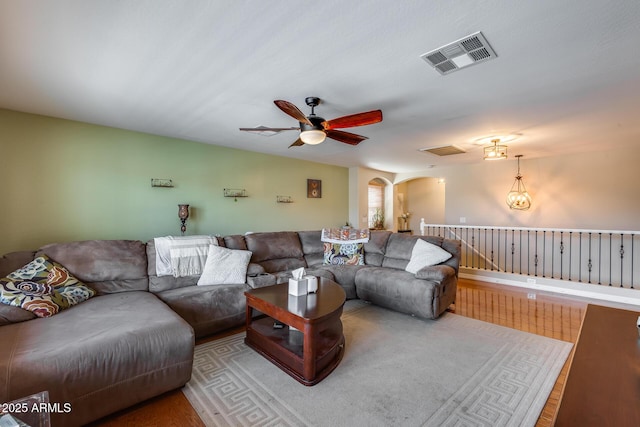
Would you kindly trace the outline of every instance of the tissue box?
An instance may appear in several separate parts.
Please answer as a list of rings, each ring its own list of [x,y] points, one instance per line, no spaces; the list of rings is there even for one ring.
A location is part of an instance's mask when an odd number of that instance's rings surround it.
[[[315,276],[309,275],[307,275],[302,278],[307,279],[307,292],[310,293],[316,293],[318,289],[318,278]]]
[[[289,278],[288,291],[289,295],[299,296],[307,294],[307,279],[297,279]]]

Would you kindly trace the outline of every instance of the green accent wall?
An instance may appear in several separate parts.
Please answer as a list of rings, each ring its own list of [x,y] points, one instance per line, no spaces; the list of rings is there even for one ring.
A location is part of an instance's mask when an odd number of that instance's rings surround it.
[[[309,230],[342,225],[348,220],[348,172],[346,168],[142,133],[0,109],[0,166],[5,181],[0,188],[3,204],[0,220],[0,255],[11,251],[35,249],[47,243],[91,239],[138,239],[143,241],[159,236],[180,234],[180,222],[177,216],[179,203],[191,204],[191,214],[187,222],[187,234],[239,234],[251,231]],[[307,198],[306,184],[308,178],[322,180],[322,199]],[[223,188],[245,188],[249,197],[236,200],[223,197]],[[174,188],[151,188],[151,178],[173,179]],[[291,196],[294,202],[289,204],[276,203],[276,195]]]

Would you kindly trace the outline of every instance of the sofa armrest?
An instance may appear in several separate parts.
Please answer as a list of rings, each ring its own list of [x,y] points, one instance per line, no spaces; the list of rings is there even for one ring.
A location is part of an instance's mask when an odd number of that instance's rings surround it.
[[[263,287],[275,285],[277,280],[276,281],[276,276],[268,273],[260,273],[254,274],[247,275],[247,283],[251,288],[255,289]]]
[[[415,276],[419,279],[432,280],[440,282],[450,276],[455,276],[455,270],[451,266],[445,265],[436,265],[434,266],[430,266],[424,267],[416,272]]]

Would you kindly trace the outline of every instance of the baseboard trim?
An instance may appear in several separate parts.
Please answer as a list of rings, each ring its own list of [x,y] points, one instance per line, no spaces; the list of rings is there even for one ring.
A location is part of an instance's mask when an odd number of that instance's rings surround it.
[[[482,281],[499,284],[554,293],[588,298],[632,305],[640,306],[640,289],[631,289],[602,285],[597,285],[579,282],[561,280],[516,274],[512,274],[493,271],[477,270],[465,268],[461,268],[458,276],[462,278]]]

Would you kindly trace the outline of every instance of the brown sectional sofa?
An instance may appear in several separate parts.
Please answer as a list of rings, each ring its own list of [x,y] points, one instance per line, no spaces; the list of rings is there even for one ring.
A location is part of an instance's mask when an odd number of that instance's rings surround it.
[[[155,273],[155,241],[86,241],[46,245],[37,251],[11,253],[0,258],[0,278],[28,263],[38,254],[43,253],[63,265],[76,277],[97,291],[98,296],[47,318],[36,318],[31,312],[0,303],[0,402],[6,402],[48,389],[51,402],[71,403],[72,412],[52,414],[53,425],[75,426],[84,424],[162,393],[182,386],[190,379],[195,338],[244,324],[245,318],[245,290],[286,281],[292,269],[304,266],[308,273],[333,279],[343,287],[349,299],[358,298],[421,318],[435,319],[454,301],[460,256],[460,242],[435,237],[421,237],[453,254],[449,260],[439,265],[424,268],[415,274],[404,271],[417,237],[385,231],[372,231],[370,241],[364,244],[365,266],[323,265],[323,247],[320,231],[274,232],[218,237],[219,246],[253,251],[245,284],[197,286],[198,276],[176,278],[169,276],[158,277]]]

